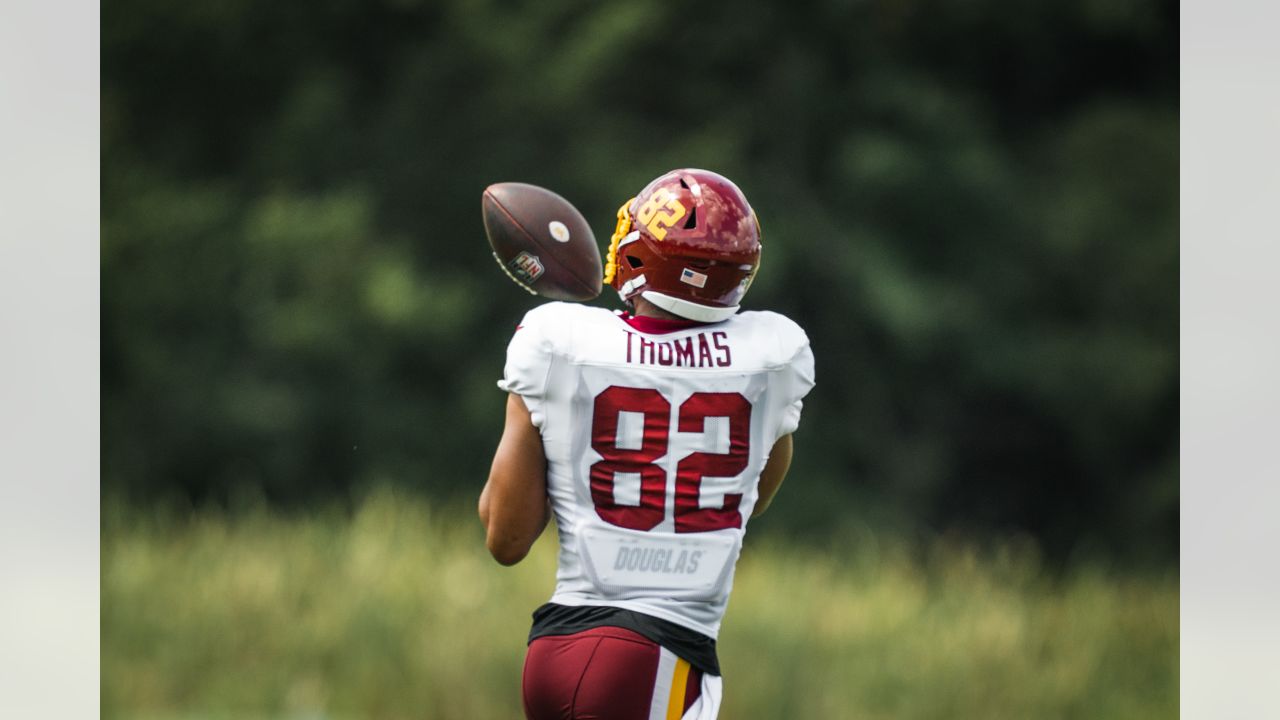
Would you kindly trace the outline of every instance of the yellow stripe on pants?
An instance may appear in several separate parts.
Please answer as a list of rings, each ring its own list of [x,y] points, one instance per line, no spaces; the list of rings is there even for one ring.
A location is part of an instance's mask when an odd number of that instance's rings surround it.
[[[666,715],[666,720],[680,720],[683,714],[683,710],[690,665],[687,661],[681,658],[677,658],[672,680]]]

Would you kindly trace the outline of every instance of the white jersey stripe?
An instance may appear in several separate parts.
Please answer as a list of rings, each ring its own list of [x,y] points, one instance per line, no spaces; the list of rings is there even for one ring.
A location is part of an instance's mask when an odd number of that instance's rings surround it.
[[[651,701],[650,711],[648,716],[649,720],[667,720],[667,710],[673,677],[676,665],[677,656],[665,648],[660,648],[660,654]]]

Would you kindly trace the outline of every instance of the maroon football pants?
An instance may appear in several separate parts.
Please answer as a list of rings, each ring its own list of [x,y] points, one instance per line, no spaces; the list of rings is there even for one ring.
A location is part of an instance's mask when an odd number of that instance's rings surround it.
[[[529,645],[523,675],[523,704],[528,720],[648,720],[652,717],[680,717],[698,699],[701,688],[701,673],[654,642],[630,630],[613,627],[600,627],[569,635],[539,637]]]

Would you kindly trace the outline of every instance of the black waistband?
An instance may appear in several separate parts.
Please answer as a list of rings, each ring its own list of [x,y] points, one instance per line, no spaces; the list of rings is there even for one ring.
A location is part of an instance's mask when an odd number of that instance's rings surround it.
[[[631,630],[662,646],[704,673],[719,676],[720,672],[714,639],[695,631],[665,620],[634,611],[610,606],[570,606],[548,603],[534,610],[529,642],[544,636],[573,634],[598,627],[610,626]]]

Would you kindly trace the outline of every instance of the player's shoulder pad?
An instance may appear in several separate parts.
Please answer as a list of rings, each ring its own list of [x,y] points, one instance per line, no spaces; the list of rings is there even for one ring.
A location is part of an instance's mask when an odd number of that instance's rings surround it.
[[[776,363],[786,363],[809,348],[809,339],[803,329],[791,319],[775,311],[762,310],[741,312],[736,316],[757,326],[775,339],[777,351]]]
[[[600,322],[601,318],[609,318],[611,314],[606,310],[571,302],[554,301],[537,306],[527,312],[517,329],[517,334],[523,333],[540,338],[549,346],[556,346],[559,339],[567,337],[568,333],[575,329],[581,329],[586,323]]]
[[[583,322],[607,311],[577,303],[554,301],[540,305],[529,310],[522,321],[520,326],[553,326],[563,323]]]

